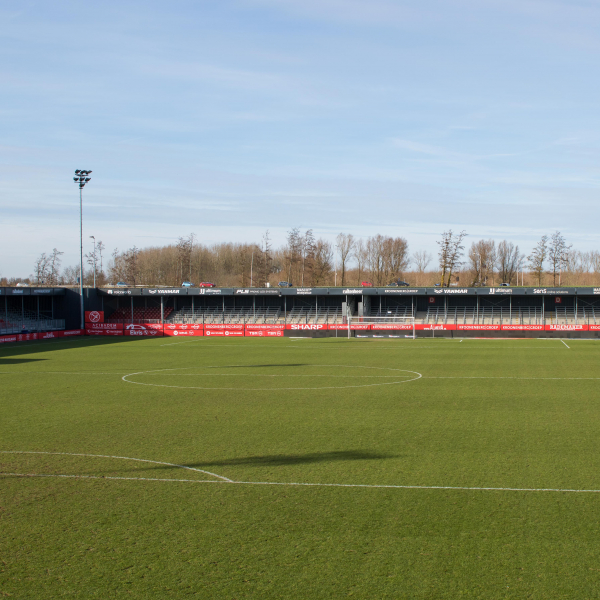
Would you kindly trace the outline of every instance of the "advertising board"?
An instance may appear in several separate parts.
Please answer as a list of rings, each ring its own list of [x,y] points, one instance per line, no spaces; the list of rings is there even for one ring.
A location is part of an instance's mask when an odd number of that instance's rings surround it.
[[[99,323],[104,323],[104,311],[85,311],[85,322],[94,324]]]
[[[224,328],[222,329],[205,329],[204,335],[208,337],[219,336],[244,336],[244,329],[238,329]]]
[[[204,331],[200,328],[196,329],[192,329],[188,328],[186,329],[168,328],[165,326],[163,335],[167,337],[177,337],[181,336],[188,337],[200,337],[204,335]]]
[[[250,337],[283,337],[284,333],[284,329],[262,329],[258,330],[245,328],[244,335]]]
[[[501,331],[544,331],[544,326],[540,324],[510,324],[508,325],[501,325]]]
[[[588,325],[582,324],[553,324],[549,325],[545,325],[545,331],[588,331]]]
[[[123,336],[124,334],[123,330],[96,329],[90,329],[86,328],[85,335],[90,336]]]
[[[115,323],[103,323],[105,322],[94,323],[86,322],[85,326],[87,330],[88,329],[101,330],[123,330],[123,322]]]

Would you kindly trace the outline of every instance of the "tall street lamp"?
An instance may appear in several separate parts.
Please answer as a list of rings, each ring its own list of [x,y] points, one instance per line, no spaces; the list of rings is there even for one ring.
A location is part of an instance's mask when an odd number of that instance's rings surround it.
[[[92,179],[88,176],[93,172],[90,170],[82,170],[79,169],[75,170],[75,177],[72,179],[79,185],[80,197],[80,278],[79,276],[80,284],[80,329],[84,329],[84,309],[83,286],[83,248],[82,225],[82,188]]]
[[[89,237],[94,240],[93,242],[94,246],[93,257],[93,265],[94,275],[93,284],[94,290],[96,287],[96,248],[95,235],[94,237],[93,235]]]

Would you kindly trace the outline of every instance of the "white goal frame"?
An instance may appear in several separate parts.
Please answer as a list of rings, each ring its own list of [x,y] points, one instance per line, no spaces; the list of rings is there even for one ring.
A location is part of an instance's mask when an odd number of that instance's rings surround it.
[[[403,331],[410,334],[409,338],[416,339],[415,316],[375,316],[361,317],[348,315],[347,319],[348,331],[348,338],[350,338],[353,325],[370,326],[369,330],[382,331]],[[410,328],[395,329],[392,325],[404,325],[409,324]],[[383,326],[379,330],[374,326]]]

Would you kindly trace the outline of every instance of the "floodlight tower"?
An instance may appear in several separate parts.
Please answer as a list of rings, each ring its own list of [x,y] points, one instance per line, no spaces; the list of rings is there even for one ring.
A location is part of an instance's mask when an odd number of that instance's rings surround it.
[[[75,172],[74,182],[79,185],[80,197],[80,275],[79,279],[80,287],[80,329],[84,329],[84,309],[83,286],[83,247],[82,224],[82,193],[83,187],[92,179],[88,176],[93,172],[90,170],[83,170],[77,169]]]

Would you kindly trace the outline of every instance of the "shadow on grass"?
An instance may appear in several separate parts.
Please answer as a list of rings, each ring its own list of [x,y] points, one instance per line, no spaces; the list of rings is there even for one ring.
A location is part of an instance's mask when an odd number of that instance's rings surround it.
[[[128,337],[111,337],[89,336],[75,336],[67,338],[43,340],[34,340],[23,342],[15,342],[0,344],[0,357],[5,358],[15,355],[24,355],[77,349],[95,346],[136,343],[139,339]]]
[[[381,460],[399,457],[398,455],[377,453],[357,450],[322,452],[304,454],[249,456],[222,460],[187,463],[181,463],[182,467],[199,468],[234,466],[259,466],[272,467],[309,464],[327,462],[365,460]],[[145,468],[142,470],[157,470],[172,469],[172,466],[161,465]],[[132,471],[140,469],[127,469]]]
[[[27,363],[45,361],[49,359],[41,358],[0,358],[0,366],[8,366]]]

